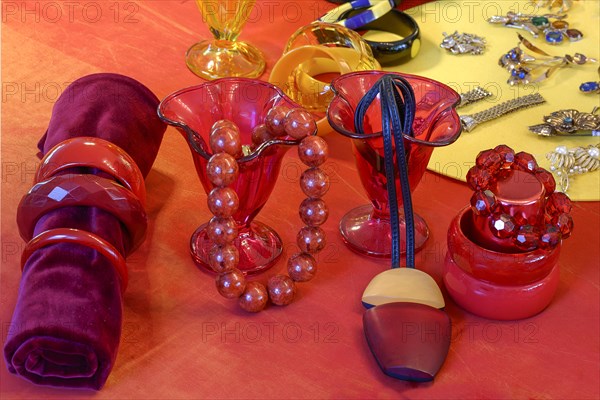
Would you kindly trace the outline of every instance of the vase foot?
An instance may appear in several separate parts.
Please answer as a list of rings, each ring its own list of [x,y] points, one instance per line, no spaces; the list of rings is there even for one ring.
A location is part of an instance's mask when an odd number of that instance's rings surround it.
[[[264,224],[256,221],[251,223],[247,229],[240,230],[238,236],[233,243],[239,251],[239,262],[238,267],[244,274],[249,275],[260,273],[272,267],[278,260],[282,253],[282,241],[278,234],[271,228]],[[206,235],[207,223],[197,229],[191,237],[190,246],[192,258],[199,267],[212,272],[212,270],[208,264],[208,254],[213,245]]]
[[[386,258],[391,258],[391,230],[390,221],[386,219],[378,219],[372,218],[373,208],[371,205],[365,205],[352,209],[340,220],[339,229],[346,244],[352,249],[359,253],[375,257]],[[414,213],[415,237],[415,250],[419,250],[425,243],[429,235],[429,231],[426,223],[422,217]],[[400,228],[401,234],[400,249],[401,253],[405,253],[406,249],[405,230],[405,223],[401,214],[400,219]]]
[[[186,51],[186,64],[193,73],[205,79],[210,80],[226,77],[238,77],[255,78],[261,75],[265,68],[264,56],[256,47],[244,42],[232,42],[221,40],[207,40],[195,44]]]

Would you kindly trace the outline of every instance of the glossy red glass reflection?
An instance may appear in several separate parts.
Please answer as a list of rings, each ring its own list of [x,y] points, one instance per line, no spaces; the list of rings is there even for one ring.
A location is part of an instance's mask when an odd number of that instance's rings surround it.
[[[214,186],[207,174],[207,164],[212,155],[209,144],[211,127],[219,120],[231,120],[239,129],[242,147],[252,149],[251,153],[236,159],[239,166],[238,177],[229,186],[238,194],[239,202],[238,209],[233,215],[239,234],[233,243],[239,253],[239,269],[245,273],[255,273],[267,269],[277,261],[282,251],[282,241],[274,229],[253,220],[267,201],[276,183],[283,157],[290,145],[295,145],[300,142],[282,132],[282,136],[272,138],[264,133],[257,134],[264,124],[273,124],[273,107],[285,112],[298,107],[276,87],[266,82],[242,78],[224,78],[175,92],[164,99],[159,106],[159,115],[164,122],[177,127],[187,141],[191,150],[197,174],[206,192],[210,193]],[[209,270],[209,255],[213,245],[207,236],[206,223],[196,230],[191,239],[191,253],[197,264]]]
[[[530,225],[539,226],[544,217],[544,200],[545,192],[543,184],[531,173],[518,170],[507,170],[499,173],[493,183],[489,185],[489,189],[497,203],[496,213],[489,215],[482,214],[473,216],[474,228],[471,239],[480,245],[491,250],[511,253],[527,251],[527,246],[520,247],[516,245],[513,239],[521,225]]]
[[[378,98],[367,110],[364,122],[365,134],[380,133],[378,137],[366,138],[356,132],[354,125],[354,111],[361,99],[377,80],[390,72],[376,71],[363,71],[344,75],[334,80],[332,84],[335,96],[328,110],[328,120],[332,127],[338,132],[353,139],[353,146],[358,172],[362,183],[372,204],[353,209],[344,216],[340,224],[340,230],[347,244],[356,251],[378,257],[391,257],[391,233],[389,219],[389,211],[384,164],[383,140],[381,135],[381,113]],[[461,131],[459,119],[454,107],[459,100],[458,94],[450,88],[440,83],[423,77],[401,74],[397,74],[407,79],[415,92],[416,102],[416,115],[413,125],[414,137],[404,136],[404,143],[409,172],[409,183],[412,191],[416,188],[425,171],[434,147],[449,145],[457,139]],[[428,229],[424,220],[415,214],[415,245],[417,249],[423,246],[428,236]],[[401,220],[401,251],[405,250],[404,222]],[[396,173],[397,192],[401,194],[399,177]],[[400,213],[402,218],[402,199],[398,199]]]

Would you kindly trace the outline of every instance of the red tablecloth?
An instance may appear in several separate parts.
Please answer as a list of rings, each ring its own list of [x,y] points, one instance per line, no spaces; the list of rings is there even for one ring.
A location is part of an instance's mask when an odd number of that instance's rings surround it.
[[[188,254],[189,235],[210,216],[185,140],[170,127],[147,181],[150,225],[146,243],[129,258],[130,284],[125,296],[124,329],[117,362],[105,388],[98,394],[38,387],[8,373],[3,359],[0,366],[1,398],[13,398],[233,398],[598,398],[600,366],[599,203],[576,203],[574,208],[575,234],[564,244],[561,260],[561,280],[557,295],[544,313],[526,320],[510,322],[491,321],[468,314],[447,297],[447,310],[453,322],[453,336],[447,360],[433,383],[417,384],[398,381],[383,375],[370,353],[363,334],[360,295],[372,277],[389,267],[387,262],[358,256],[343,245],[336,223],[351,208],[368,202],[357,176],[348,141],[334,133],[327,137],[332,153],[327,167],[332,179],[332,189],[326,197],[332,214],[325,227],[329,244],[319,257],[319,274],[311,283],[301,285],[299,300],[286,308],[271,307],[258,315],[248,315],[216,293],[212,276],[196,269]],[[128,75],[147,85],[160,99],[175,90],[201,82],[183,63],[183,53],[196,40],[210,36],[192,0],[140,2],[2,2],[2,264],[0,274],[0,320],[3,344],[9,330],[20,277],[19,261],[23,243],[16,230],[15,215],[19,199],[30,187],[37,162],[35,144],[45,130],[53,103],[64,88],[80,76],[95,72],[115,72]],[[467,203],[471,192],[464,184],[427,172],[414,194],[415,209],[428,221],[432,236],[417,257],[417,265],[441,282],[441,269],[446,247],[446,232],[451,218]],[[261,16],[247,25],[241,36],[264,50],[270,68],[279,55],[289,35],[332,6],[327,1],[302,1],[256,2]],[[258,219],[276,228],[290,249],[295,239],[301,165],[293,149],[285,158],[276,189]],[[271,271],[284,271],[283,260]]]

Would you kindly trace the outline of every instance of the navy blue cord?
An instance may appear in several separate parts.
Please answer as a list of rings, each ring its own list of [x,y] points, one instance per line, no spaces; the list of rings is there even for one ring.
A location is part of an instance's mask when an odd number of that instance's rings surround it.
[[[386,185],[389,199],[395,199],[389,201],[390,211],[391,236],[392,244],[391,250],[392,256],[392,268],[398,268],[400,265],[400,235],[399,216],[397,204],[397,195],[395,181],[395,171],[393,147],[392,140],[392,136],[388,134],[384,134],[383,138],[384,144],[384,166],[386,177]],[[390,120],[389,109],[383,101],[381,102],[382,132],[390,132]]]
[[[399,174],[406,230],[406,267],[415,268],[415,250],[414,219],[412,207],[412,201],[408,176],[408,167],[404,143],[404,135],[413,136],[412,127],[415,115],[416,105],[414,92],[406,79],[397,75],[388,74],[381,77],[363,97],[357,107],[354,120],[356,131],[364,135],[364,121],[367,110],[378,95],[380,96],[383,141],[384,145],[384,164],[392,235],[391,260],[392,268],[400,267],[400,230],[396,188],[395,181],[394,144],[396,155],[396,161]]]
[[[415,251],[414,226],[414,219],[411,194],[409,182],[408,165],[405,149],[403,136],[403,132],[412,132],[412,127],[416,106],[414,98],[414,93],[409,83],[401,77],[391,82],[395,85],[389,87],[388,92],[390,112],[392,123],[398,168],[402,193],[406,232],[406,266],[414,268],[415,264],[414,255]],[[396,88],[401,90],[404,101],[404,107],[400,108]]]
[[[383,136],[384,146],[384,169],[386,176],[386,187],[388,192],[388,196],[395,204],[394,206],[390,205],[391,242],[392,268],[396,268],[400,266],[399,260],[400,250],[399,241],[400,243],[400,232],[398,210],[396,201],[397,195],[395,183],[393,153],[392,136],[388,134]],[[358,133],[364,133],[364,117],[369,107],[375,99],[380,93],[381,89],[379,83],[381,82],[381,78],[363,97],[359,103],[355,115],[355,125]],[[382,126],[383,132],[390,132],[390,124],[389,111],[384,102],[380,102]]]

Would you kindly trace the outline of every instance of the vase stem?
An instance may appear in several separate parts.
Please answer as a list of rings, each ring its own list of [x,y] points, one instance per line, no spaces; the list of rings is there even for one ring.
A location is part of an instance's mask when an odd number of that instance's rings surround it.
[[[373,209],[370,218],[374,220],[385,220],[389,221],[390,217],[390,213],[388,208],[387,207],[381,208],[379,208],[377,204],[373,204]]]
[[[204,40],[193,45],[186,53],[186,63],[189,69],[197,75],[208,80],[226,77],[245,77],[254,78],[259,76],[263,73],[265,66],[264,56],[256,47],[244,42],[238,42],[237,39],[251,12],[256,0],[196,0],[196,3],[202,14],[202,19],[214,37],[214,40]]]

